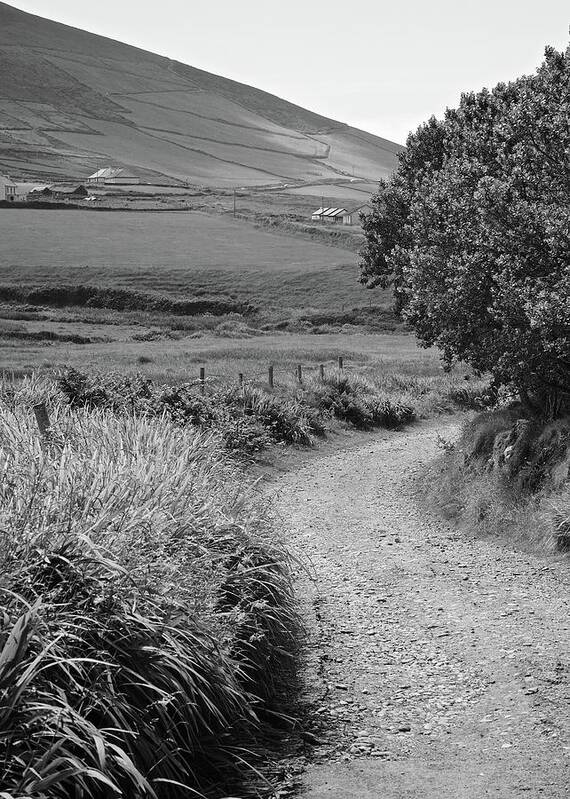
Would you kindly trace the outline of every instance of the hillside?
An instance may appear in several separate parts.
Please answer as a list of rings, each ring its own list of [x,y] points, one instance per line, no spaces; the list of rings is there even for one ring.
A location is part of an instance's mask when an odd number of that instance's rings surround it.
[[[321,116],[265,92],[125,44],[25,13],[0,2],[0,172],[37,179],[85,178],[103,164],[123,165],[138,171],[148,180],[177,181],[213,186],[321,183],[325,184],[352,177],[375,181],[393,170],[399,145]]]

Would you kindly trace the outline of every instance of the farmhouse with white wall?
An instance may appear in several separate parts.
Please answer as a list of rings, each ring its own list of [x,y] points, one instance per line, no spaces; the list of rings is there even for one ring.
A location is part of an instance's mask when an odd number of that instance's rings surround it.
[[[359,221],[358,213],[371,205],[367,202],[349,211],[343,208],[322,207],[313,212],[311,218],[312,221],[317,221],[348,225],[357,224]]]
[[[106,167],[96,171],[95,173],[87,178],[87,184],[110,185],[136,185],[141,183],[141,178],[137,175],[127,169],[111,167]]]
[[[326,222],[336,224],[351,224],[351,218],[349,213],[345,208],[321,207],[312,213],[311,220],[314,221]]]

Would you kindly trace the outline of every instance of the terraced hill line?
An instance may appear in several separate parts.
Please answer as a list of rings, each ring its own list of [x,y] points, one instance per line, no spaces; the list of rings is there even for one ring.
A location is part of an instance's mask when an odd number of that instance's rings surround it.
[[[358,449],[330,455],[278,478],[277,508],[292,532],[294,546],[311,564],[315,581],[300,574],[298,588],[310,633],[303,670],[305,698],[311,708],[309,728],[318,740],[303,776],[303,796],[309,799],[463,799],[541,797],[560,799],[569,795],[568,757],[570,753],[568,577],[567,560],[515,552],[499,541],[472,539],[453,530],[448,524],[427,514],[414,500],[414,476],[437,453],[437,434],[454,435],[450,422],[424,425],[405,432],[375,437]]]
[[[0,139],[0,171],[23,172],[40,180],[58,175],[67,179],[87,178],[101,159],[133,169],[144,179],[212,186],[264,185],[268,178],[298,182],[317,179],[329,181],[346,174],[347,165],[373,183],[394,171],[402,146],[313,112],[258,89],[113,40],[23,12],[0,1],[0,70],[5,77],[0,105],[3,127]],[[22,130],[39,130],[32,145]],[[171,134],[160,134],[159,127],[190,141],[174,141]],[[193,148],[192,133],[204,144]],[[283,150],[275,149],[279,142],[287,142]],[[319,148],[312,155],[315,140]]]

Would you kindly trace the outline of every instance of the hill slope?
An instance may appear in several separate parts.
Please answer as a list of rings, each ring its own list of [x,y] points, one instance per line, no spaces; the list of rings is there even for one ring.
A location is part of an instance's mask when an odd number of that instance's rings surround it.
[[[261,185],[277,182],[330,182],[353,175],[375,181],[393,170],[401,146],[321,116],[262,91],[131,46],[32,15],[0,2],[0,171],[33,178],[85,178],[99,166],[111,164],[135,168],[148,178],[166,178],[206,185]]]

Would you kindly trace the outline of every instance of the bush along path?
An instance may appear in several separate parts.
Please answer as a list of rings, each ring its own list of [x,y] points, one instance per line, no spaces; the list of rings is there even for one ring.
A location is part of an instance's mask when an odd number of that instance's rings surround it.
[[[418,476],[437,453],[437,434],[456,435],[453,424],[439,420],[397,433],[382,432],[357,449],[328,456],[278,478],[276,508],[292,530],[294,547],[309,565],[307,573],[299,574],[297,587],[309,633],[301,670],[304,717],[301,750],[289,762],[291,774],[300,771],[301,795],[310,799],[454,799],[568,797],[569,789],[570,728],[568,722],[569,655],[568,562],[562,555],[545,557],[513,551],[497,540],[468,537],[427,513],[414,498]]]

